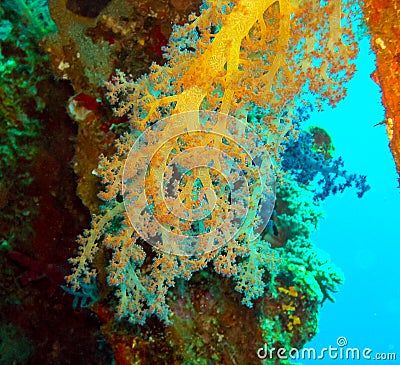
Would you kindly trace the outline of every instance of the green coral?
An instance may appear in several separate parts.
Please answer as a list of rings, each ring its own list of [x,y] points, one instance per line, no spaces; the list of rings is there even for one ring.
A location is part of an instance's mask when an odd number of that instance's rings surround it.
[[[281,270],[285,272],[291,283],[304,292],[306,292],[309,297],[322,303],[326,299],[334,300],[330,293],[337,291],[337,286],[343,283],[343,275],[340,270],[330,263],[330,259],[328,255],[321,250],[317,249],[311,241],[310,236],[318,227],[319,220],[323,217],[321,205],[313,199],[313,193],[306,186],[299,183],[287,175],[286,182],[287,183],[277,189],[277,208],[280,212],[277,217],[277,224],[280,229],[284,231],[285,247],[277,249],[282,259]]]
[[[27,338],[21,329],[9,323],[0,323],[0,365],[26,364],[32,351],[32,345]]]
[[[260,325],[265,341],[266,347],[268,350],[272,349],[273,344],[283,344],[283,348],[289,349],[291,341],[292,334],[286,331],[282,328],[282,324],[280,319],[278,315],[272,318],[264,318],[260,321]],[[271,358],[267,355],[266,359],[263,359],[262,364],[267,365],[292,365],[293,363],[288,360],[283,359]],[[263,353],[260,354],[264,355]]]
[[[39,121],[40,113],[44,108],[44,100],[38,95],[37,86],[47,72],[47,59],[37,46],[38,38],[49,31],[45,17],[41,16],[42,8],[32,9],[37,13],[30,12],[22,4],[35,6],[39,3],[7,2],[0,9],[0,35],[1,39],[0,50],[0,83],[2,87],[0,91],[0,208],[3,212],[0,223],[2,232],[1,239],[2,243],[10,244],[14,241],[17,235],[14,227],[25,226],[24,233],[28,230],[29,224],[25,224],[31,219],[32,209],[27,208],[35,204],[24,196],[24,192],[32,181],[30,170],[39,147],[38,138],[42,129]],[[29,16],[34,17],[31,22],[26,20]],[[37,27],[42,24],[41,29]]]
[[[317,229],[319,220],[323,217],[321,205],[313,199],[313,193],[304,185],[300,184],[287,174],[277,190],[276,212],[274,218],[278,232],[278,240],[281,246],[275,249],[281,258],[280,264],[277,271],[270,271],[270,276],[266,285],[267,289],[267,304],[260,316],[260,325],[267,348],[276,350],[282,348],[288,351],[293,347],[300,349],[316,333],[318,324],[318,312],[321,305],[326,299],[333,300],[332,294],[343,281],[343,274],[330,261],[329,256],[313,244],[310,238],[311,234]],[[272,358],[266,357],[262,362],[267,365],[284,364],[292,364],[288,359],[280,359],[275,354]]]
[[[294,241],[289,241],[286,248],[285,261],[284,265],[294,284],[308,294],[308,297],[322,303],[327,299],[334,301],[331,292],[337,292],[338,285],[342,284],[344,280],[343,274],[331,263],[328,255],[321,250],[318,250],[310,241],[303,239],[299,239]]]
[[[20,18],[22,23],[24,23],[28,26],[27,31],[31,33],[34,37],[39,39],[48,34],[53,33],[57,31],[57,27],[53,20],[51,19],[49,11],[48,4],[47,0],[6,0],[4,5],[16,10]]]
[[[323,218],[323,211],[320,204],[314,200],[314,195],[313,191],[303,184],[301,184],[294,180],[290,175],[286,175],[285,180],[277,189],[277,204],[276,209],[278,213],[276,223],[280,230],[284,232],[284,241],[298,237],[309,238],[312,232],[317,230],[319,221]]]

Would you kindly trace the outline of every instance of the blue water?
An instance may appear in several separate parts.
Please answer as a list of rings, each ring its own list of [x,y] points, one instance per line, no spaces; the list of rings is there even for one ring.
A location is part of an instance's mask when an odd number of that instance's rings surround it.
[[[313,235],[313,240],[317,246],[329,253],[334,263],[344,271],[346,283],[340,287],[340,292],[335,295],[336,303],[326,303],[321,311],[319,333],[307,346],[319,349],[330,345],[338,347],[336,341],[338,337],[345,336],[348,342],[347,347],[369,348],[373,349],[372,358],[376,352],[397,352],[397,361],[384,361],[389,364],[400,364],[400,289],[399,280],[400,240],[399,227],[400,191],[398,185],[394,162],[388,146],[389,142],[384,125],[373,126],[384,120],[384,109],[381,103],[380,88],[371,80],[370,75],[375,68],[374,63],[375,57],[369,48],[369,40],[365,39],[360,43],[361,50],[357,65],[358,72],[349,84],[348,96],[335,109],[313,115],[309,124],[322,126],[330,133],[338,154],[343,156],[347,170],[367,175],[368,181],[371,188],[362,199],[358,199],[354,191],[347,191],[343,194],[328,198],[323,205],[327,217],[321,222],[319,230]],[[324,360],[302,360],[302,364],[371,364],[369,360],[332,360],[325,356]]]

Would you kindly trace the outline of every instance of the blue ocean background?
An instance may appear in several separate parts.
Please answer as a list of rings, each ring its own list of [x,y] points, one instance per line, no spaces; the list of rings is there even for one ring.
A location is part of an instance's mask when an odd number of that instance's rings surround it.
[[[385,125],[375,125],[385,120],[384,109],[382,105],[380,89],[370,77],[375,68],[375,56],[370,49],[369,39],[365,38],[361,41],[356,75],[348,85],[348,95],[335,109],[313,114],[308,124],[322,126],[331,135],[337,154],[342,156],[348,171],[367,175],[367,180],[371,188],[360,200],[353,191],[349,190],[342,194],[330,197],[324,203],[325,219],[321,221],[320,227],[313,235],[312,239],[317,246],[330,254],[333,263],[343,270],[346,282],[340,288],[340,292],[335,295],[336,303],[325,303],[321,311],[319,327],[319,332],[313,340],[304,346],[318,350],[329,346],[338,347],[336,342],[339,337],[345,337],[349,345],[343,348],[356,347],[361,351],[367,347],[373,350],[371,357],[378,353],[389,352],[397,354],[397,361],[385,361],[385,363],[400,363],[400,348],[398,332],[400,328],[400,306],[399,265],[400,244],[399,229],[400,189],[394,161],[390,151]],[[302,360],[301,364],[351,364],[367,364],[372,362],[366,359],[354,360],[329,359],[326,355],[323,360]]]

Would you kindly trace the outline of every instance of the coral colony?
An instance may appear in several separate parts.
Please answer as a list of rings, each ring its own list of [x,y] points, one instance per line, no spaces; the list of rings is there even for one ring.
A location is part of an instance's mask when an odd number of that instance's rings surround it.
[[[300,179],[297,172],[291,178],[291,169],[296,170],[295,157],[283,150],[292,143],[295,149],[311,149],[310,138],[298,132],[299,108],[333,106],[345,95],[345,84],[353,74],[357,48],[352,29],[353,3],[304,1],[300,4],[288,1],[243,0],[234,2],[210,1],[203,4],[200,16],[191,16],[187,25],[175,26],[165,51],[166,63],[162,66],[153,63],[149,72],[136,80],[119,69],[106,84],[108,98],[117,117],[128,116],[131,131],[116,141],[117,153],[107,158],[102,155],[96,173],[102,180],[105,189],[99,194],[104,203],[99,214],[93,215],[92,226],[79,238],[80,248],[78,256],[70,260],[74,267],[67,280],[74,292],[96,285],[97,272],[104,269],[92,264],[98,251],[104,247],[113,253],[106,270],[108,285],[115,287],[116,313],[134,323],[143,324],[152,313],[168,323],[171,316],[165,296],[179,278],[190,279],[194,273],[211,265],[217,273],[232,278],[236,290],[243,294],[243,303],[249,307],[273,284],[274,277],[291,276],[293,282],[300,286],[308,285],[320,301],[340,280],[334,272],[320,269],[317,255],[307,241],[310,233],[309,225],[316,225],[317,218],[308,186],[309,179]],[[337,174],[341,165],[320,153],[314,152],[305,157],[315,172],[322,165],[326,184],[331,184],[316,196],[324,197],[333,190],[341,190],[357,178],[343,175],[344,183],[335,188],[332,173]],[[263,214],[268,219],[272,213],[274,184],[272,174],[277,176],[278,203],[282,209],[273,219],[282,236],[290,236],[280,242],[280,249],[273,249],[265,229],[256,232]],[[296,199],[310,207],[293,212]],[[267,161],[259,181],[261,162],[254,164],[256,158]],[[271,273],[271,282],[265,282],[265,272]],[[313,260],[305,262],[304,250]],[[252,143],[255,155],[251,156],[248,151]],[[238,175],[226,182],[226,177],[233,173]],[[252,141],[251,133],[258,135],[258,141]],[[296,227],[287,233],[289,224]],[[297,259],[298,265],[286,262]],[[139,131],[145,133],[138,142]]]
[[[70,329],[69,340],[48,342],[53,349],[37,363],[60,363],[60,356],[79,343],[76,357],[88,352],[86,344],[67,320],[89,309],[101,322],[95,332],[105,341],[92,340],[104,361],[99,362],[94,350],[88,363],[108,363],[105,350],[119,364],[258,364],[257,349],[265,343],[270,348],[301,347],[317,333],[319,307],[328,299],[332,302],[344,276],[309,239],[322,217],[322,201],[351,187],[360,198],[369,188],[366,177],[347,171],[328,133],[317,126],[303,127],[310,114],[338,104],[346,95],[346,84],[353,77],[358,49],[357,39],[364,30],[362,5],[366,20],[374,29],[380,26],[378,7],[352,0],[221,0],[193,1],[115,0],[106,2],[73,0],[6,0],[0,10],[0,90],[1,144],[0,195],[3,261],[22,266],[24,288],[16,298],[28,308],[27,297],[56,314],[57,303],[66,301],[72,314],[56,323]],[[24,364],[32,353],[40,354],[24,344],[25,351],[16,351],[19,337],[22,344],[29,343],[22,324],[16,325],[0,322],[0,348],[11,349],[3,356]],[[388,132],[393,150],[398,144],[395,91],[386,98]],[[44,277],[51,281],[47,302],[28,285]],[[379,52],[395,54],[395,43],[382,35],[373,43]],[[1,278],[6,287],[15,288],[14,267]],[[382,65],[376,78],[390,85]],[[267,364],[290,364],[274,357]],[[9,318],[11,311],[5,303],[0,308]],[[390,63],[391,80],[398,77]],[[15,318],[25,318],[20,308]]]

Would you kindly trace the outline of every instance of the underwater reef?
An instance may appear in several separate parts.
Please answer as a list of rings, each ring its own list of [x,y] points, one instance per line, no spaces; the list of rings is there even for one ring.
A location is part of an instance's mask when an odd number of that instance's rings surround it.
[[[1,239],[0,364],[291,364],[275,353],[263,361],[256,353],[260,347],[299,349],[317,334],[319,310],[326,300],[332,301],[345,277],[310,238],[323,216],[323,201],[350,188],[360,199],[369,189],[367,176],[348,171],[328,132],[318,126],[302,127],[311,114],[334,106],[346,96],[346,85],[354,74],[360,34],[372,32],[371,43],[378,57],[375,78],[382,86],[390,145],[399,167],[399,129],[396,117],[397,94],[391,85],[399,73],[388,63],[384,51],[395,55],[392,28],[382,24],[380,16],[395,16],[393,6],[352,1],[274,0],[197,1],[131,0],[90,1],[78,0],[6,0],[0,10],[0,88],[1,168],[0,173]]]

